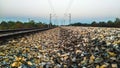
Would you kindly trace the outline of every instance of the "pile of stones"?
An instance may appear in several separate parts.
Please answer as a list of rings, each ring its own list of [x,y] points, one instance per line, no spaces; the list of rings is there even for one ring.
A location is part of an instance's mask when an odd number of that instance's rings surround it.
[[[95,27],[97,28],[91,27],[65,27],[63,28],[67,30],[67,31],[65,31],[66,33],[68,30],[68,33],[67,37],[69,37],[68,41],[65,42],[69,42],[71,43],[63,46],[65,47],[66,45],[66,52],[67,50],[69,54],[70,52],[69,60],[75,59],[75,62],[72,62],[70,65],[69,62],[67,66],[69,66],[73,68],[83,68],[81,67],[88,68],[119,68],[120,66],[120,35],[119,37],[120,33],[120,29],[118,28],[103,28],[97,27],[99,28]],[[69,35],[69,31],[71,34],[73,35]],[[73,51],[73,56],[71,55],[72,53]]]
[[[120,29],[118,28],[110,28],[92,27],[59,27],[54,29],[53,29],[30,35],[31,36],[25,36],[16,40],[9,41],[8,44],[1,46],[0,47],[0,67],[5,68],[120,68]]]
[[[8,43],[4,45],[1,45],[0,48],[0,68],[40,68],[38,67],[42,66],[51,59],[48,55],[49,52],[52,51],[53,47],[53,45],[57,45],[58,34],[59,28],[54,28],[56,29],[53,29],[41,32],[34,34],[28,35],[30,36],[25,36],[21,38],[15,40],[15,39],[8,41]]]

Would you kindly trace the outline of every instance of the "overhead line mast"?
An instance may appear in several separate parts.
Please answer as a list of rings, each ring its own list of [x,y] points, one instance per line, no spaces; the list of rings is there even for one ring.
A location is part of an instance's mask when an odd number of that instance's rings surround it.
[[[54,8],[51,2],[51,0],[48,0],[48,2],[52,11],[49,16],[50,16],[49,19],[48,29],[49,27],[50,29],[52,22],[52,13],[54,13]]]
[[[52,4],[51,0],[48,0],[49,5],[52,11],[52,13],[56,12],[54,10],[54,8]]]
[[[51,10],[50,17],[50,21],[49,22],[50,26],[48,27],[50,27],[52,23],[53,25],[52,21],[53,17],[52,19],[53,15],[55,18],[56,14],[54,10],[54,8],[52,4],[51,0],[48,0],[48,2],[52,11]]]
[[[67,16],[69,17],[69,24],[71,24],[71,19],[72,21],[71,17],[71,13],[69,13],[67,12],[71,9],[72,5],[72,4],[74,0],[70,0],[68,6],[65,11],[64,16],[64,17]],[[68,14],[67,15],[67,13],[68,13]],[[64,18],[64,20],[65,20],[65,19]],[[65,23],[65,22],[64,21],[64,23]]]
[[[50,18],[49,27],[51,27],[51,22],[52,24],[51,20],[52,18],[52,14],[50,12]]]
[[[71,24],[71,13],[69,13],[69,24]]]
[[[74,0],[70,0],[68,4],[68,6],[65,11],[65,14],[68,13],[69,9],[70,10],[72,6],[72,4]]]

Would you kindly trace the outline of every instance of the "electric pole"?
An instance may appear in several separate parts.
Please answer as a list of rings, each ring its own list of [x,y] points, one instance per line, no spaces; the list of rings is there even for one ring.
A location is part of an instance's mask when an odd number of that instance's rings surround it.
[[[51,23],[52,15],[50,12],[50,20],[48,26],[49,29],[51,26],[52,21]]]
[[[30,20],[32,19],[28,18],[28,22],[32,21]]]
[[[65,26],[65,18],[63,21],[63,25]]]
[[[69,24],[71,24],[71,13],[69,13]]]

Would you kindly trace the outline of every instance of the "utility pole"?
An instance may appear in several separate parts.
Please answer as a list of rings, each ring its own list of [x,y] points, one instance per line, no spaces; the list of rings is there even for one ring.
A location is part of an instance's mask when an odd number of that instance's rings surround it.
[[[69,13],[69,24],[71,24],[71,13]]]
[[[50,12],[50,18],[48,26],[49,29],[51,26],[52,21],[51,23],[52,20],[52,14]]]
[[[28,18],[28,22],[32,21],[30,20],[32,19]]]
[[[66,22],[66,17],[67,15],[68,14],[64,13],[64,26]]]
[[[65,18],[63,21],[63,25],[65,26]]]

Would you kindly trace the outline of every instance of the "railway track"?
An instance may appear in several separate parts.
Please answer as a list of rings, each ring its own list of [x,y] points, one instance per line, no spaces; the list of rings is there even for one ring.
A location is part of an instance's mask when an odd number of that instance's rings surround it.
[[[17,32],[20,31],[26,31],[30,30],[41,29],[39,28],[27,28],[23,29],[14,29],[4,30],[0,30],[0,35],[4,34]],[[43,27],[43,29],[44,29],[44,28]]]
[[[120,40],[120,35],[119,31],[120,29],[113,28],[109,28],[87,27],[61,27],[59,28],[51,29],[46,31],[40,32],[35,33],[28,36],[28,34],[21,37],[22,38],[16,37],[19,39],[13,39],[11,40],[6,44],[2,46],[0,46],[0,68],[19,68],[17,67],[26,68],[68,68],[105,68],[102,66],[105,66],[107,68],[120,68]]]
[[[53,28],[41,28],[43,29],[37,28],[32,28],[30,29],[24,29],[10,30],[6,30],[0,31],[0,44],[4,43],[7,39],[13,38],[17,38],[18,36],[22,36],[26,34],[28,35],[34,33],[47,30],[51,29]]]
[[[0,30],[0,33],[4,33],[13,32],[21,31],[34,29],[39,29],[37,28],[26,28],[24,29],[12,29],[4,30]]]

